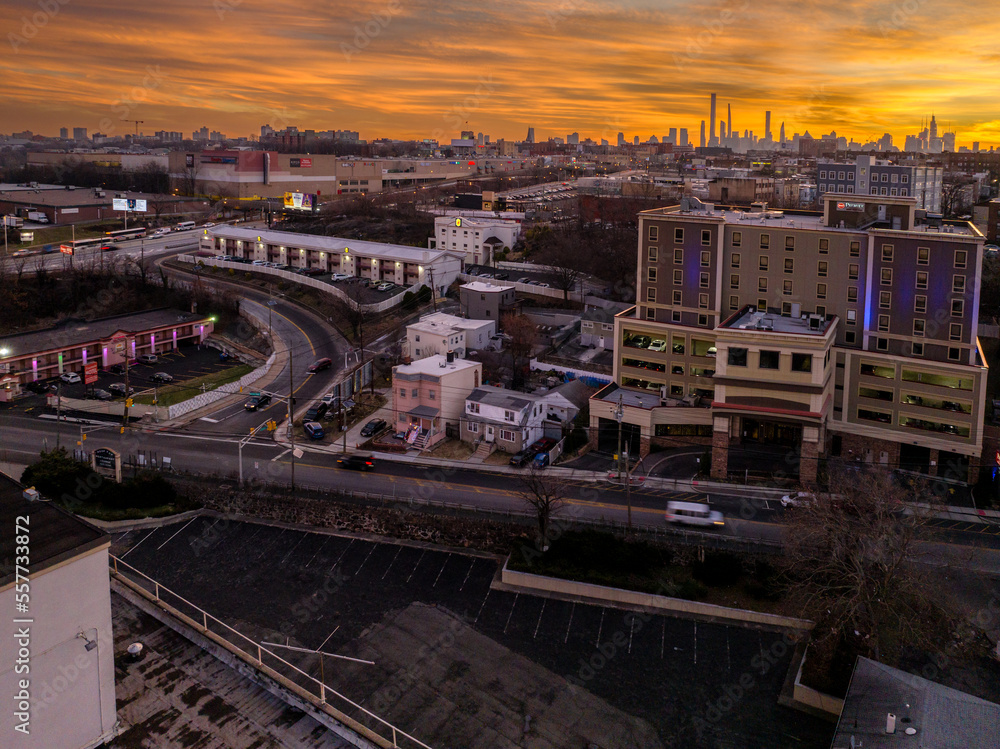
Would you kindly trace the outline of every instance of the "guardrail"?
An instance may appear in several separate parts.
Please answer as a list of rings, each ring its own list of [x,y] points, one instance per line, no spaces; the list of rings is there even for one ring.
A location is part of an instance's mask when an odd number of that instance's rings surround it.
[[[198,631],[245,662],[304,698],[358,734],[385,747],[400,747],[413,746],[428,749],[432,748],[351,700],[247,636],[117,557],[109,554],[111,573],[117,580],[145,598],[152,601],[176,618]],[[331,695],[360,717],[353,718],[327,701]],[[266,654],[276,664],[290,672],[295,678],[290,678],[263,661]],[[186,614],[167,600],[165,596],[186,606],[194,616]],[[385,736],[360,721],[376,724]],[[250,645],[250,651],[238,646],[233,640]],[[400,745],[399,739],[404,739],[409,743]],[[212,626],[221,631],[213,631]]]

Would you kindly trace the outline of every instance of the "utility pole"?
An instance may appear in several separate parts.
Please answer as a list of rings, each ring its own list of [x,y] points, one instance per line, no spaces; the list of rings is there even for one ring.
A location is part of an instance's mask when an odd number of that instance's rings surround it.
[[[628,518],[627,523],[627,533],[631,536],[632,526],[632,520],[630,488],[631,478],[629,459],[627,455],[627,451],[623,453],[622,446],[623,416],[624,412],[622,397],[620,393],[617,407],[614,412],[618,425],[618,449],[617,453],[618,461],[618,468],[617,475],[620,482],[623,475],[623,470],[622,465],[624,456],[624,470]]]
[[[57,450],[60,446],[61,428],[60,426],[61,418],[61,391],[62,379],[57,384],[57,445],[56,443]]]
[[[123,429],[128,426],[128,415],[129,403],[131,400],[131,395],[129,385],[129,358],[128,341],[126,337],[124,348],[125,348],[125,406],[123,412],[123,421],[122,425]]]
[[[434,312],[436,312],[436,289],[434,285],[434,275],[433,268],[428,268],[428,272],[430,277],[430,285],[432,293],[432,303]]]

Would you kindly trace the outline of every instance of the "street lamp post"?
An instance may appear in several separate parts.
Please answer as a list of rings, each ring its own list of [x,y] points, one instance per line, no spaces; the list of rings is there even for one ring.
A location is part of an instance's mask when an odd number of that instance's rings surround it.
[[[627,509],[628,516],[627,521],[628,534],[631,534],[632,526],[632,518],[630,488],[630,476],[629,459],[627,451],[623,453],[622,444],[623,416],[624,412],[622,397],[620,393],[617,407],[615,410],[615,417],[618,423],[618,449],[617,453],[618,465],[618,470],[617,475],[620,482],[623,475],[622,465],[624,456],[625,469],[624,470],[626,491]]]

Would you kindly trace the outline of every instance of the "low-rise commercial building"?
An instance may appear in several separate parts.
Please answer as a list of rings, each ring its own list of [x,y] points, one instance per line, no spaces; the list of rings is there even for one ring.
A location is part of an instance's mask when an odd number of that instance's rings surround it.
[[[419,449],[425,449],[444,439],[449,426],[457,432],[465,409],[465,398],[482,382],[482,363],[456,358],[451,354],[439,355],[423,358],[410,364],[396,366],[393,370],[393,399],[396,430],[405,434],[407,442]]]
[[[984,238],[970,223],[918,222],[916,198],[827,194],[822,216],[773,212],[762,214],[669,208],[641,212],[637,306],[615,316],[615,382],[591,400],[592,441],[612,451],[618,434],[617,411],[623,409],[622,430],[635,451],[645,453],[651,446],[711,445],[713,477],[726,478],[731,450],[784,448],[788,459],[783,470],[808,483],[815,481],[820,463],[829,457],[864,461],[960,481],[976,480],[981,455],[987,369],[978,339],[979,274]]]
[[[497,219],[440,216],[435,218],[435,235],[431,242],[431,247],[439,249],[448,249],[465,253],[467,264],[493,265],[495,253],[506,247],[512,248],[520,235],[521,224],[516,221]]]
[[[444,313],[432,313],[423,316],[416,322],[407,326],[407,355],[414,359],[419,359],[452,352],[459,358],[464,358],[469,350],[486,349],[491,343],[491,338],[496,332],[496,321],[468,319]]]
[[[88,321],[70,320],[53,327],[0,339],[0,401],[8,401],[20,394],[23,387],[31,382],[56,377],[67,372],[76,372],[82,376],[87,363],[97,363],[99,370],[142,355],[165,353],[184,345],[200,343],[212,333],[214,326],[213,318],[173,309],[158,309],[139,313],[115,316]]]

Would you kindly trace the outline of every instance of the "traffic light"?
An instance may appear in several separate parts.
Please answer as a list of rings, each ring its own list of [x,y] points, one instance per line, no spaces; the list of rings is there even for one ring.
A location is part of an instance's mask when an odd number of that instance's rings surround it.
[[[275,431],[277,428],[277,424],[275,420],[270,420],[266,422],[266,426],[268,431]]]
[[[125,432],[125,426],[121,426],[120,429],[120,434],[124,434]]]
[[[125,406],[131,408],[133,405],[133,398],[129,397],[130,398],[127,398],[125,402]]]
[[[86,440],[87,438],[87,436],[84,432],[81,436],[81,442]]]

